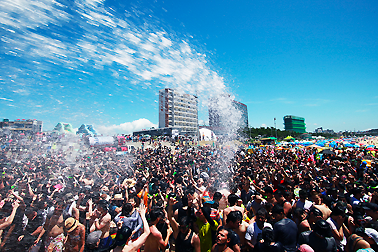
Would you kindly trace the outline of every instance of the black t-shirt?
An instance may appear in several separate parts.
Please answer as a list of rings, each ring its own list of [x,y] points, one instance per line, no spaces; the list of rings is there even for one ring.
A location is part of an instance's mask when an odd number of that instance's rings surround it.
[[[275,223],[274,226],[273,230],[275,235],[276,242],[278,242],[282,243],[283,247],[289,252],[294,251],[296,251],[296,239],[298,230],[297,226],[291,219],[285,218]]]
[[[310,246],[316,252],[335,252],[337,251],[337,247],[335,239],[332,237],[327,237],[323,238],[318,236],[312,231],[305,231],[307,232],[302,232],[299,236],[298,243],[299,245],[306,244]]]
[[[231,248],[235,245],[240,244],[240,239],[239,235],[235,232],[231,230],[230,229],[231,233],[231,239],[229,245],[230,249]]]
[[[280,242],[276,242],[276,243],[270,245],[266,245],[260,242],[256,244],[253,251],[256,252],[285,252],[285,250],[281,243]]]

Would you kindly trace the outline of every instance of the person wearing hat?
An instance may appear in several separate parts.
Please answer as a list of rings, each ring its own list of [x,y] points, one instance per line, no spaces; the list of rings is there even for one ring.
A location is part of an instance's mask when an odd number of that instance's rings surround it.
[[[70,252],[82,252],[84,251],[85,239],[85,226],[78,221],[78,220],[71,217],[70,217],[65,220],[65,230],[68,234],[64,245],[64,250]]]
[[[301,232],[313,230],[313,228],[316,222],[317,221],[323,218],[323,214],[320,210],[313,206],[307,215],[306,219],[301,222],[298,226],[298,232],[301,233]]]
[[[90,252],[101,251],[98,247],[100,243],[100,238],[102,234],[102,232],[98,230],[98,231],[91,232],[87,237],[85,245],[86,245],[86,251]]]
[[[118,194],[115,194],[109,206],[109,212],[113,220],[121,211],[122,209],[122,206],[124,199],[122,196],[122,193]]]

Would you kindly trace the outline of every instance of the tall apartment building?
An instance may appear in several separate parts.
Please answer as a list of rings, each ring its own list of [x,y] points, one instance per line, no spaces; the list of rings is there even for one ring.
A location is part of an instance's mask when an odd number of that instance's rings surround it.
[[[172,127],[181,128],[181,134],[197,135],[198,129],[198,99],[195,95],[183,94],[169,88],[164,88],[166,89],[159,90],[159,128]]]
[[[240,110],[241,115],[241,119],[239,123],[240,128],[244,128],[248,127],[249,124],[248,119],[248,114],[247,105],[244,104],[240,102],[234,100],[233,99],[232,104],[239,112]]]
[[[222,95],[209,99],[209,105],[208,103],[209,111],[209,125],[212,130],[217,134],[225,134],[231,130],[230,127],[244,128],[248,127],[248,114],[247,105],[237,101],[233,100],[229,94],[222,94]],[[240,118],[235,118],[234,113],[236,111],[240,114]],[[229,107],[223,107],[221,106],[227,103]]]

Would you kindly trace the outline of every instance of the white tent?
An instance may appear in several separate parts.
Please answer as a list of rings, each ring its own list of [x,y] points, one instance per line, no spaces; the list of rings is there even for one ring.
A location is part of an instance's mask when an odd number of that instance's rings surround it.
[[[205,128],[201,128],[200,130],[199,128],[200,140],[207,141],[214,141],[218,140],[215,138],[217,138],[215,134],[209,129]]]

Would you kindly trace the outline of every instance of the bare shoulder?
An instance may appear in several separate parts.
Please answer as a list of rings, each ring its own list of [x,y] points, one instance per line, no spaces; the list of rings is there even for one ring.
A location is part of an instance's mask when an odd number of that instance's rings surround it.
[[[249,223],[243,220],[241,225],[244,229],[245,228],[246,231],[247,227],[248,229]]]
[[[111,216],[108,212],[102,219],[102,221],[106,222],[110,222],[111,220]]]
[[[244,213],[245,209],[242,207],[236,206],[235,210],[236,208],[236,210],[242,212],[240,213]]]
[[[79,224],[79,231],[81,232],[85,232],[85,227],[82,223],[80,226]]]
[[[150,235],[152,235],[152,236],[157,238],[162,237],[161,233],[160,232],[155,226],[151,226],[150,229]]]
[[[299,226],[304,228],[305,227],[310,227],[310,225],[308,221],[309,220],[306,220],[302,221],[299,225]]]

